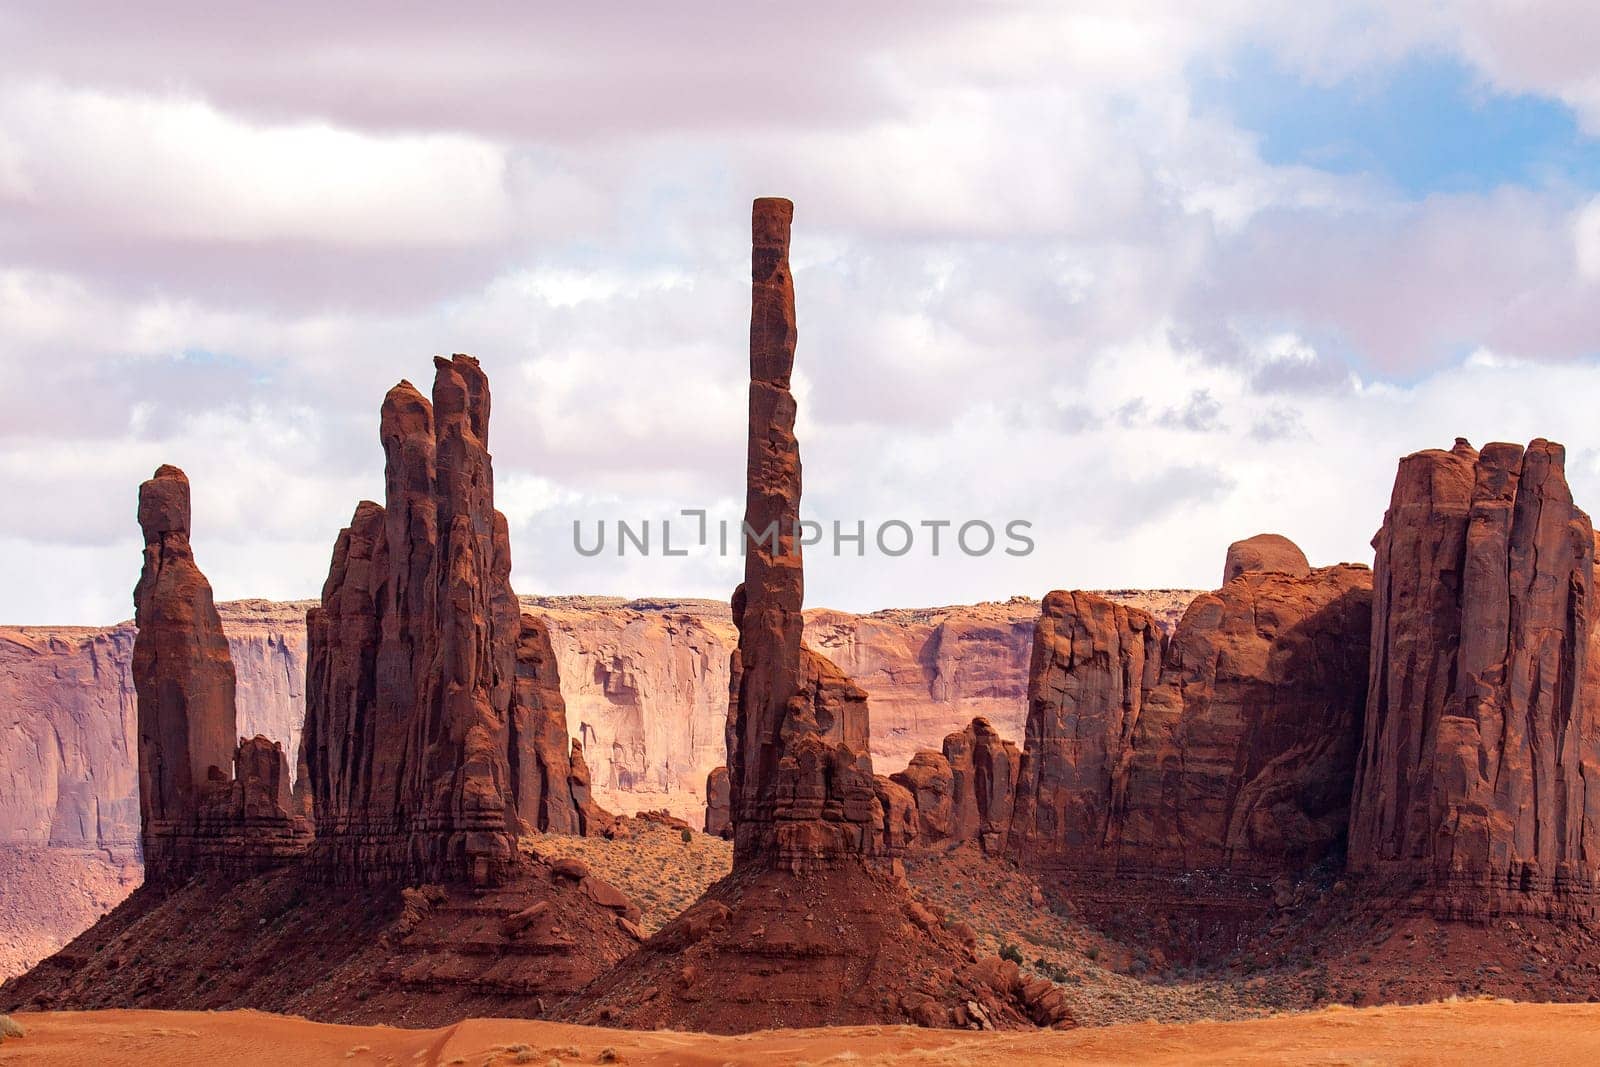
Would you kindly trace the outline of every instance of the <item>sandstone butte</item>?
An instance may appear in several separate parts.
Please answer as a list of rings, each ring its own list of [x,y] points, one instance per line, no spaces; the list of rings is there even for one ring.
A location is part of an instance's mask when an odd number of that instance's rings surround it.
[[[1541,438],[1525,447],[1490,443],[1480,453],[1459,438],[1452,449],[1419,452],[1402,460],[1388,511],[1374,543],[1376,590],[1371,676],[1350,827],[1350,867],[1415,893],[1441,914],[1476,917],[1515,913],[1594,920],[1600,859],[1600,664],[1596,662],[1595,539],[1590,517],[1574,506],[1564,473],[1565,449]]]
[[[1488,445],[1481,454],[1459,439],[1454,449],[1423,451],[1403,459],[1376,547],[1376,571],[1352,564],[1312,569],[1299,549],[1281,535],[1259,535],[1229,547],[1221,589],[1195,598],[1169,636],[1149,614],[1087,592],[1054,592],[1045,598],[1033,642],[1027,725],[1021,757],[983,720],[946,739],[943,752],[920,751],[884,795],[884,839],[899,848],[971,842],[1045,876],[1052,889],[1097,923],[1143,927],[1168,948],[1199,957],[1235,946],[1252,919],[1299,898],[1292,890],[1320,871],[1346,871],[1364,898],[1422,910],[1445,920],[1520,915],[1593,922],[1600,860],[1600,670],[1590,653],[1600,636],[1592,606],[1596,538],[1589,518],[1572,503],[1559,444]]]
[[[804,642],[802,558],[793,536],[799,516],[801,470],[790,381],[798,335],[788,253],[793,207],[786,199],[760,199],[753,204],[749,419],[745,522],[756,531],[777,522],[778,539],[747,545],[744,581],[731,599],[739,640],[730,665],[726,781],[734,870],[563,1013],[567,1019],[639,1028],[668,1027],[735,1033],[769,1027],[893,1023],[1001,1029],[1069,1021],[1060,992],[1046,979],[1025,980],[1013,962],[973,958],[970,931],[947,930],[939,915],[912,898],[882,836],[883,811],[869,747],[870,725],[866,693]]]
[[[554,658],[544,626],[522,615],[510,590],[506,523],[493,506],[488,383],[473,358],[437,359],[433,403],[403,382],[384,400],[380,436],[386,451],[386,507],[364,501],[338,540],[321,605],[309,612],[309,677],[297,796],[290,797],[288,763],[281,746],[258,738],[239,747],[233,781],[217,766],[233,728],[235,676],[209,587],[196,569],[188,541],[188,487],[180,472],[166,467],[140,492],[146,568],[138,586],[134,658],[146,883],[103,920],[0,994],[7,1006],[258,1008],[332,1019],[408,1020],[412,1025],[442,1024],[472,1014],[534,1014],[582,988],[638,943],[637,909],[621,892],[576,864],[544,862],[520,849],[524,833],[598,830],[610,817],[591,803],[581,757],[568,748]]]

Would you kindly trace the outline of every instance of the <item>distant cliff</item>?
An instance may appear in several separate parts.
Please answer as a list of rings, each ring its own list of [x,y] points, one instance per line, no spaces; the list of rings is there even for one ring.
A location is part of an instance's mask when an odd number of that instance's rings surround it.
[[[660,806],[699,820],[706,772],[723,761],[729,654],[736,638],[726,604],[707,600],[636,600],[596,597],[523,597],[522,607],[549,620],[572,736],[583,742],[601,802],[624,813]],[[130,669],[134,629],[131,621],[112,627],[0,627],[0,800],[0,845],[129,850],[136,839],[138,814],[134,766],[134,700]],[[1017,597],[1010,602],[927,609],[893,609],[860,616],[823,609],[807,612],[806,638],[870,693],[874,703],[874,755],[891,770],[980,714],[1004,734],[1019,737],[1025,720],[1028,659],[1038,602]],[[218,605],[237,669],[240,733],[265,735],[296,751],[304,712],[306,603],[245,600]],[[1181,591],[1127,592],[1108,594],[1174,621],[1193,594]]]

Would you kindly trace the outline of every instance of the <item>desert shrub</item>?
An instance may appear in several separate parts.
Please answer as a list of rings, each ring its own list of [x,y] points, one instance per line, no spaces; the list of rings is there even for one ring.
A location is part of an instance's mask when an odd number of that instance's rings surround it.
[[[1084,954],[1089,960],[1094,961],[1098,959],[1100,954],[1100,948],[1096,945],[1091,945],[1086,949]]]
[[[1019,947],[1013,943],[1004,943],[1000,949],[999,954],[1001,958],[1022,965],[1024,961],[1023,955]]]
[[[9,1015],[0,1015],[0,1039],[21,1038],[25,1036],[25,1029]]]
[[[681,839],[684,845],[692,844],[694,834],[691,829],[686,827],[681,832]]]

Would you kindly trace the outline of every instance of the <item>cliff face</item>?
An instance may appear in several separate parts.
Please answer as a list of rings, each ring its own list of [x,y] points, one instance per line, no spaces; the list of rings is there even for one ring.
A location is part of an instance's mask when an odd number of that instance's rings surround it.
[[[1480,453],[1459,438],[1453,449],[1423,451],[1401,460],[1388,513],[1376,538],[1376,590],[1372,634],[1373,665],[1350,831],[1350,867],[1417,887],[1432,908],[1447,915],[1485,916],[1505,912],[1593,916],[1596,910],[1600,847],[1596,777],[1600,770],[1594,666],[1588,658],[1594,635],[1594,532],[1589,517],[1574,505],[1564,474],[1564,448],[1540,439],[1526,447],[1490,443]]]
[[[1248,551],[1257,537],[1230,550],[1229,582],[1194,601],[1169,639],[1151,616],[1087,593],[1052,593],[1045,601],[1035,646],[1029,716],[1011,839],[1014,854],[1035,866],[1165,878],[1198,869],[1260,879],[1295,873],[1338,852],[1343,843],[1366,685],[1372,578],[1366,567],[1343,565],[1307,571],[1297,551],[1275,556]]]
[[[0,684],[4,694],[0,727],[0,843],[20,846],[105,849],[134,862],[139,828],[136,764],[136,708],[131,669],[134,627],[129,623],[110,631],[72,628],[12,628],[0,634]]]
[[[625,814],[662,807],[698,825],[702,817],[706,774],[723,761],[729,658],[737,637],[727,605],[716,601],[523,596],[519,606],[548,623],[572,740],[583,743],[597,803]],[[132,621],[112,627],[0,627],[0,785],[0,845],[108,849],[132,861],[138,832],[132,651]],[[1024,731],[1029,650],[1040,604],[1020,598],[1007,602],[929,609],[893,609],[860,616],[820,608],[806,613],[805,638],[873,696],[873,756],[878,767],[895,771],[981,715],[1005,738],[1021,738]],[[316,603],[245,600],[217,604],[236,670],[239,734],[267,736],[297,753],[304,714],[306,657],[305,611]],[[1194,594],[1184,591],[1118,591],[1101,594],[1111,600],[1144,605],[1158,621],[1175,622]]]
[[[139,822],[136,762],[136,704],[132,670],[135,627],[131,621],[110,628],[14,627],[0,629],[0,784],[0,845],[100,849],[112,854],[113,862],[135,863]],[[309,604],[249,600],[216,605],[237,674],[236,697],[239,735],[262,735],[283,742],[286,752],[296,750],[304,713],[305,638],[304,611]]]

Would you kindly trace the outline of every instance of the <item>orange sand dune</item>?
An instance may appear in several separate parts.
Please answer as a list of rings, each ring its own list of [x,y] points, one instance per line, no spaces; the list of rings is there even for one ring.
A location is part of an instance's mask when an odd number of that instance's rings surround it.
[[[874,1027],[762,1032],[733,1038],[668,1032],[627,1032],[518,1020],[475,1019],[434,1031],[321,1024],[257,1012],[114,1011],[20,1015],[29,1036],[0,1045],[0,1063],[208,1065],[390,1065],[422,1067],[615,1062],[634,1065],[687,1065],[758,1064],[764,1067],[792,1064],[906,1065],[1066,1063],[1124,1064],[1435,1063],[1449,1062],[1591,1064],[1600,1059],[1600,1006],[1529,1004],[1479,1001],[1354,1010],[1335,1008],[1308,1014],[1227,1023],[1139,1024],[1072,1031],[995,1035]],[[615,1061],[600,1058],[609,1048]]]

